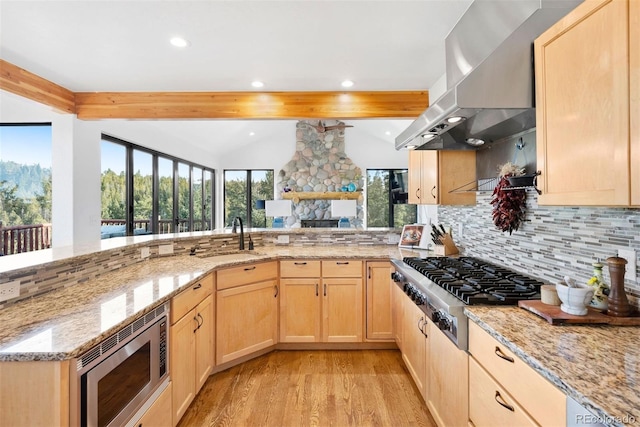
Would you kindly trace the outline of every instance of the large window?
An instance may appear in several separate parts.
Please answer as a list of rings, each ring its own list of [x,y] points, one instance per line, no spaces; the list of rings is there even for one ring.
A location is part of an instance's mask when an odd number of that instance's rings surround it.
[[[241,218],[246,227],[250,227],[267,228],[267,224],[264,207],[258,202],[273,199],[274,189],[274,174],[273,170],[224,170],[224,177],[225,221],[225,227],[231,227],[234,218],[239,217]]]
[[[0,124],[0,256],[46,248],[51,246],[51,206],[52,182],[51,178],[52,136],[50,123],[42,124]]]
[[[366,197],[367,201],[367,228],[380,227],[385,227],[400,228],[406,224],[414,224],[417,220],[417,206],[412,204],[407,204],[408,177],[408,173],[406,169],[399,170],[383,169],[367,169]]]
[[[214,170],[131,144],[108,136],[102,137],[102,238],[140,234],[181,232],[195,230],[209,230],[213,228],[214,193]]]

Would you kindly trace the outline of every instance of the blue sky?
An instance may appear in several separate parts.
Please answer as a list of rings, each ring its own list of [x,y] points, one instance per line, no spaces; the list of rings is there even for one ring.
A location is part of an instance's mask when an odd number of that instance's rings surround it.
[[[20,164],[34,165],[38,164],[42,167],[47,168],[51,168],[51,159],[52,155],[51,150],[52,141],[51,126],[6,126],[0,126],[0,160],[7,161],[13,161]]]

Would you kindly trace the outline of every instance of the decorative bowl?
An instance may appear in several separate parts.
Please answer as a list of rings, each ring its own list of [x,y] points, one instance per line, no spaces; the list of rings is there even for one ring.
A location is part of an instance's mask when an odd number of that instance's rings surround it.
[[[579,284],[573,285],[576,287],[570,287],[563,283],[558,283],[556,286],[558,297],[562,303],[560,307],[563,312],[574,315],[586,315],[588,311],[587,306],[591,301],[594,292],[593,288],[587,285]]]

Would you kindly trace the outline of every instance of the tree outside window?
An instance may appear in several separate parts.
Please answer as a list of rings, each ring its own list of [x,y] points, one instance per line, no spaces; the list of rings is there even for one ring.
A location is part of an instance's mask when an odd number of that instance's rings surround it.
[[[417,220],[417,206],[412,204],[407,204],[408,175],[406,169],[367,169],[367,176],[366,192],[367,214],[367,228],[381,227],[400,228],[406,224],[414,224]]]
[[[252,227],[264,228],[271,226],[266,220],[264,208],[257,206],[256,202],[260,200],[272,200],[274,192],[274,174],[273,170],[224,170],[224,177],[225,221],[225,227],[232,227],[233,220],[237,217],[240,217],[247,228]]]

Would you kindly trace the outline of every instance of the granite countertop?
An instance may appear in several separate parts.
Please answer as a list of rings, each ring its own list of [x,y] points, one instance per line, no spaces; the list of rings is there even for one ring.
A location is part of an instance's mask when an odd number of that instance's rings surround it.
[[[640,327],[630,327],[579,325],[552,325],[536,315],[518,307],[502,307],[470,306],[465,308],[465,312],[470,319],[520,357],[528,364],[569,396],[601,418],[608,425],[625,426],[638,425],[640,420]]]
[[[107,337],[166,301],[217,268],[259,261],[292,258],[326,258],[385,259],[397,258],[418,253],[410,250],[402,250],[395,246],[372,246],[344,247],[329,246],[301,247],[257,247],[252,256],[247,256],[248,251],[237,255],[231,254],[220,257],[213,256],[207,257],[181,255],[152,258],[70,287],[59,289],[37,297],[19,302],[0,311],[0,361],[53,360],[66,360],[80,355]]]

